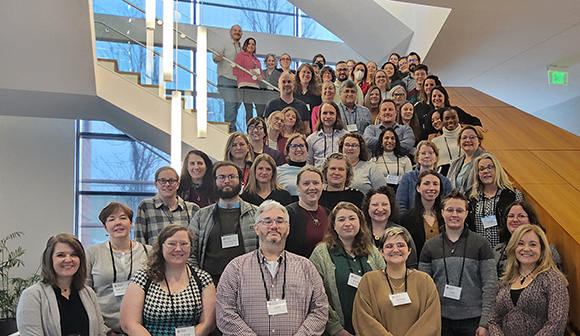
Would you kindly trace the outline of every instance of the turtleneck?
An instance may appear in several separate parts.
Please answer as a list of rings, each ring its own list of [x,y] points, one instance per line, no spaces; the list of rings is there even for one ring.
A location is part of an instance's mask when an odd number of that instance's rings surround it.
[[[456,130],[450,131],[445,128],[441,129],[443,130],[443,136],[447,138],[447,139],[451,139],[455,142],[456,142],[460,132],[461,132],[461,128],[460,126],[455,129]]]
[[[288,160],[288,164],[289,166],[304,167],[306,165],[306,161],[302,162],[297,162],[290,160]]]

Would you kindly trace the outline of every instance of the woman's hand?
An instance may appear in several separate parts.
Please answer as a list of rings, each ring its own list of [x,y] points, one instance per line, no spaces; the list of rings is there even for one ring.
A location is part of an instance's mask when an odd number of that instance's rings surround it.
[[[486,328],[479,326],[476,331],[475,336],[489,336],[489,332]]]

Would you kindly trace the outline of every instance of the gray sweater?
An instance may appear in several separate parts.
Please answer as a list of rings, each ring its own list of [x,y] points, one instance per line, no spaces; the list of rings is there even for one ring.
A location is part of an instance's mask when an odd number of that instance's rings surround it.
[[[21,336],[61,335],[60,315],[56,296],[54,290],[51,285],[39,282],[25,290],[21,295],[17,310],[18,329]],[[96,295],[93,290],[86,286],[78,292],[83,305],[87,313],[89,321],[89,334],[92,336],[102,336],[106,335],[107,329],[103,321]]]
[[[488,315],[497,291],[497,276],[494,255],[491,247],[486,238],[465,228],[461,236],[453,247],[444,232],[426,242],[422,250],[419,262],[419,270],[428,273],[433,279],[437,287],[440,296],[442,317],[454,320],[460,320],[481,317],[479,325],[488,328]],[[443,297],[446,283],[445,263],[447,270],[447,275],[449,279],[449,285],[462,287],[460,301]],[[465,262],[460,286],[459,283],[464,257]]]

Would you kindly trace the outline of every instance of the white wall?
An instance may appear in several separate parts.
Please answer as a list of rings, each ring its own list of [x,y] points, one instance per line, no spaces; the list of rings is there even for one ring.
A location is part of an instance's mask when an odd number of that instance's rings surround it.
[[[35,272],[39,264],[41,254],[49,237],[57,233],[66,232],[72,233],[74,224],[75,178],[75,120],[70,120],[4,116],[0,117],[0,238],[14,231],[23,231],[26,235],[17,242],[26,249],[24,260],[26,267],[13,274],[22,276]]]

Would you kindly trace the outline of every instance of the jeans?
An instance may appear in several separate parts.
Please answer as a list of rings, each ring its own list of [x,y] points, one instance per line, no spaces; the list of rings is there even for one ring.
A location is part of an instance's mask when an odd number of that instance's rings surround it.
[[[442,318],[442,336],[474,336],[476,331],[479,326],[480,316],[475,318],[466,319],[460,320],[453,320],[445,318]]]
[[[240,104],[240,99],[236,99],[236,95],[238,94],[237,85],[237,81],[232,79],[227,78],[219,75],[218,80],[218,89],[224,101],[224,121],[230,123],[230,132],[236,132],[236,127],[237,115]]]

